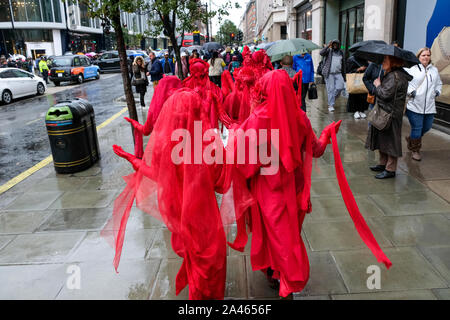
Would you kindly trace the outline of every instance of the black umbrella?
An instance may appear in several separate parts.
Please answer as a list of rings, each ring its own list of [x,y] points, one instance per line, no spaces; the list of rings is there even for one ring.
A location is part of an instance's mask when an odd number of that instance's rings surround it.
[[[355,52],[355,56],[366,60],[380,64],[384,61],[384,56],[392,56],[400,59],[404,61],[404,67],[409,68],[420,63],[420,62],[414,53],[391,45],[372,42],[360,48]]]
[[[216,51],[220,49],[223,49],[223,46],[220,44],[216,42],[208,42],[203,45],[203,50],[205,50],[207,52],[212,51]]]
[[[354,52],[364,46],[371,43],[384,44],[388,44],[384,41],[380,40],[367,40],[369,41],[364,41],[358,42],[352,45],[349,49],[350,52]]]

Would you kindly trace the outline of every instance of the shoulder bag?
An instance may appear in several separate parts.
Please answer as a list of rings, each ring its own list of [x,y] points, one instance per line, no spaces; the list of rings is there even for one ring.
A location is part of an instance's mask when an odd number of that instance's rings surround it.
[[[377,102],[374,107],[369,113],[367,117],[367,119],[370,123],[373,126],[380,131],[382,131],[390,127],[390,126],[392,122],[393,110],[389,112],[385,110],[380,107],[378,102]],[[394,75],[396,79],[396,83],[395,94],[393,102],[395,105],[396,101],[396,97],[398,88],[397,81],[397,77],[395,73],[394,74]]]

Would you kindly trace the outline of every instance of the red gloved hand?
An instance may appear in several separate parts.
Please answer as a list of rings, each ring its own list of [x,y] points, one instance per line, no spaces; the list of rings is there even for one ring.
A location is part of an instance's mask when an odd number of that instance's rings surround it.
[[[336,134],[338,133],[342,120],[341,120],[336,123],[334,122],[330,124],[326,127],[323,130],[319,139],[320,143],[324,145],[330,144],[331,142],[330,137],[331,139],[331,134],[332,130],[335,130]]]
[[[137,171],[140,167],[142,164],[142,160],[129,153],[124,151],[121,147],[117,145],[113,145],[113,150],[118,156],[123,158],[130,162],[133,166],[134,170]]]
[[[131,119],[127,117],[124,117],[125,120],[131,123],[135,130],[136,130],[143,134],[144,130],[144,126],[139,123],[138,121]]]

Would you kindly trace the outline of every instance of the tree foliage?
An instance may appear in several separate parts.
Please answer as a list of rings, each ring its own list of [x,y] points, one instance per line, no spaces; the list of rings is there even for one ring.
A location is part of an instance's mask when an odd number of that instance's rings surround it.
[[[216,41],[222,44],[226,44],[230,45],[235,42],[237,42],[237,35],[239,30],[237,26],[231,21],[227,19],[222,23],[216,36]],[[230,35],[233,33],[235,36],[235,40],[231,42]]]

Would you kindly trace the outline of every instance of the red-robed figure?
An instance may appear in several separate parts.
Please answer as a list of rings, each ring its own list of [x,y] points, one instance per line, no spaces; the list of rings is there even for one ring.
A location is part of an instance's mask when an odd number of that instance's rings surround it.
[[[294,292],[302,291],[309,278],[309,263],[307,253],[301,237],[301,230],[305,215],[311,211],[310,195],[312,158],[322,156],[327,145],[338,130],[341,122],[333,123],[325,128],[318,140],[305,113],[299,108],[291,80],[285,70],[276,70],[265,74],[256,85],[255,96],[257,105],[246,121],[238,128],[242,130],[229,137],[227,154],[234,148],[234,154],[238,153],[238,142],[243,132],[267,130],[267,138],[258,140],[258,149],[263,148],[270,149],[267,145],[272,145],[271,158],[279,158],[278,170],[263,175],[262,171],[272,164],[264,164],[259,149],[257,162],[251,165],[247,154],[245,163],[236,165],[237,172],[246,179],[249,189],[256,202],[248,212],[235,207],[238,231],[236,239],[231,246],[242,252],[247,242],[246,224],[252,233],[251,248],[251,262],[253,271],[260,270],[280,281],[279,295],[285,297]],[[391,264],[384,255],[358,211],[353,218],[358,230],[365,241],[387,265]],[[222,207],[226,210],[233,204],[228,198],[231,192],[225,195]],[[273,132],[278,132],[278,142],[273,141]],[[344,197],[353,197],[348,189]]]

